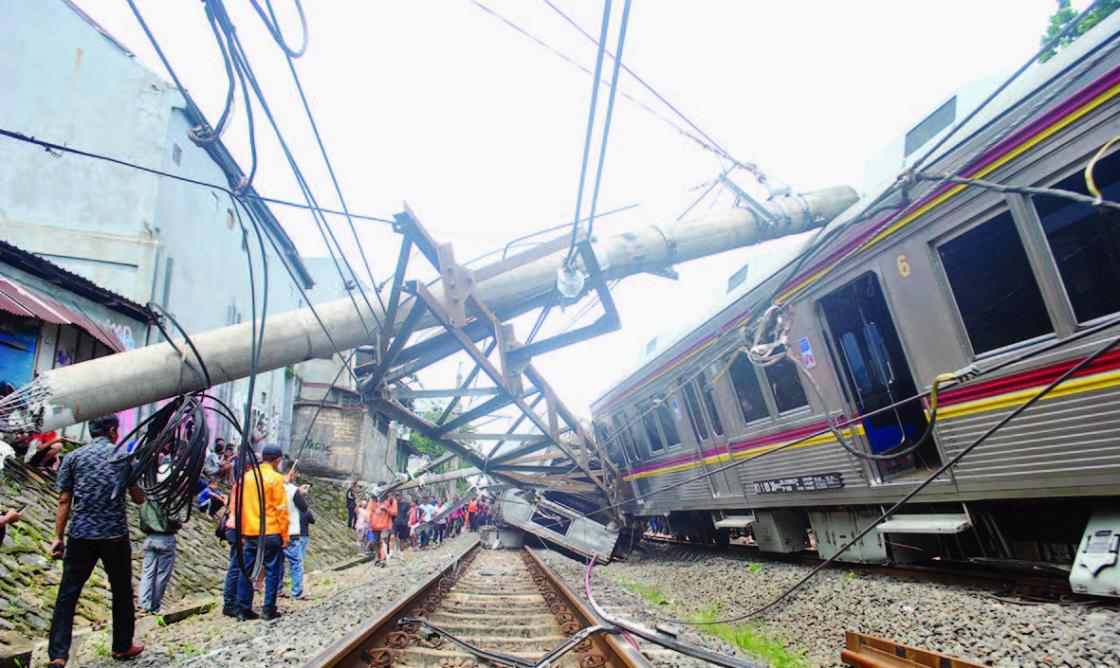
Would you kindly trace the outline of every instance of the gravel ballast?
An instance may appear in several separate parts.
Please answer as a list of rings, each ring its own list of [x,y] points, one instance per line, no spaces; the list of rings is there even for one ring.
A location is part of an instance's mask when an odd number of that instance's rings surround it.
[[[442,546],[419,552],[407,551],[402,559],[393,559],[385,569],[368,562],[343,571],[327,570],[310,574],[308,589],[312,600],[300,601],[281,598],[278,605],[282,617],[271,622],[255,621],[241,622],[221,615],[220,607],[203,615],[164,627],[149,623],[140,623],[135,641],[147,645],[144,654],[127,665],[142,668],[173,665],[215,667],[252,665],[257,666],[299,666],[401,596],[406,591],[448,564],[454,555],[476,538],[478,534],[464,534],[448,541]],[[110,640],[106,627],[87,636],[73,654],[69,666],[96,666],[102,668],[123,665],[105,656]],[[259,611],[262,597],[258,592],[254,599],[254,608]],[[45,652],[40,648],[35,658],[45,664]]]
[[[788,665],[839,666],[844,630],[854,630],[988,665],[1013,667],[1071,666],[1075,667],[1120,666],[1120,615],[1112,608],[1079,604],[1063,605],[1055,603],[1019,604],[994,599],[989,592],[958,586],[906,580],[842,570],[825,570],[791,599],[757,621],[755,632],[800,656]],[[687,562],[674,555],[654,552],[633,555],[628,561],[595,567],[594,592],[612,611],[652,627],[658,619],[717,609],[720,618],[741,614],[767,602],[806,573],[810,567],[762,560],[755,562],[707,552]],[[537,553],[573,587],[582,590],[583,566],[554,553],[542,550]],[[657,605],[630,590],[664,594],[665,601]],[[726,648],[727,643],[705,634],[703,644],[711,649]],[[691,630],[686,639],[698,637]]]

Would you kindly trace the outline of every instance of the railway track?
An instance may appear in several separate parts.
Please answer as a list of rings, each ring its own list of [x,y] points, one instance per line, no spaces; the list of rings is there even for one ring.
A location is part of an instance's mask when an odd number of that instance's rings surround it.
[[[391,666],[438,666],[442,668],[466,668],[492,665],[522,667],[539,665],[578,666],[582,668],[650,666],[647,660],[633,647],[613,634],[591,632],[597,623],[594,613],[559,581],[553,573],[528,550],[487,550],[474,543],[455,556],[443,570],[416,586],[383,612],[308,662],[308,668],[383,668]]]
[[[1070,591],[1067,576],[1064,572],[1052,572],[1036,570],[1032,572],[1013,570],[1000,563],[979,563],[945,560],[934,560],[921,563],[881,565],[838,562],[831,567],[842,570],[924,582],[933,582],[986,589],[1009,597],[1029,597],[1047,601],[1096,600],[1091,597],[1077,595]],[[689,560],[688,554],[716,553],[756,560],[763,559],[788,563],[796,563],[811,567],[819,564],[822,560],[813,550],[787,555],[774,555],[761,552],[755,545],[737,543],[721,546],[700,544],[659,536],[644,536],[642,542],[652,546],[684,552],[684,560]]]

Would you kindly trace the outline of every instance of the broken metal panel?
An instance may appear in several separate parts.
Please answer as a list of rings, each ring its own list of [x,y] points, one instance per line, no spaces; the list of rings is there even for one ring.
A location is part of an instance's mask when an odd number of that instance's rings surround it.
[[[494,507],[498,520],[549,542],[587,557],[595,556],[604,560],[610,560],[619,537],[618,530],[586,517],[581,513],[549,499],[533,497],[532,493],[519,489],[506,489],[500,495]]]

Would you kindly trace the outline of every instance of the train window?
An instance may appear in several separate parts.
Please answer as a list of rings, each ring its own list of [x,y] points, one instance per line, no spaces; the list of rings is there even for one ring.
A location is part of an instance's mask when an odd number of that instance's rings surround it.
[[[923,146],[951,124],[956,117],[957,99],[955,95],[933,112],[905,135],[904,148],[905,156],[909,156]]]
[[[698,443],[705,441],[709,438],[710,433],[701,411],[699,400],[693,386],[690,382],[685,382],[683,386],[689,423],[691,427],[693,435]]]
[[[679,402],[675,397],[671,397],[662,402],[657,405],[656,412],[665,440],[666,445],[670,447],[680,444],[681,440],[674,420],[673,413],[679,411]],[[670,409],[669,404],[673,404],[676,411]]]
[[[638,409],[641,416],[641,422],[648,440],[649,447],[651,452],[663,450],[664,444],[657,429],[656,419],[648,404],[644,404]]]
[[[632,462],[637,462],[641,461],[641,454],[638,449],[632,436],[631,428],[627,424],[626,418],[622,414],[617,414],[613,421],[615,428],[614,432],[617,439],[623,452],[629,457]]]
[[[621,452],[621,445],[612,441],[610,435],[610,431],[605,422],[593,421],[593,428],[598,446],[606,450],[608,454]],[[622,453],[625,458],[626,453]]]
[[[712,429],[716,435],[723,435],[724,430],[715,400],[713,387],[705,374],[700,374],[700,386],[703,399],[708,411],[708,417],[710,418]]]
[[[1035,196],[1034,203],[1070,301],[1079,323],[1120,311],[1120,212],[1052,196]],[[1116,200],[1120,195],[1120,153],[1114,153],[1095,164],[1093,177],[1105,200]],[[1051,187],[1088,194],[1084,175],[1079,171]]]
[[[729,372],[744,419],[748,423],[770,416],[767,408],[754,366],[745,356],[737,354],[731,366]]]
[[[1009,211],[1005,212],[941,245],[937,249],[973,351],[979,354],[1052,332],[1053,328],[1023,245]]]
[[[773,365],[764,368],[764,372],[773,395],[778,412],[782,413],[806,406],[808,401],[798,375],[798,371],[794,363],[788,359],[784,359]]]

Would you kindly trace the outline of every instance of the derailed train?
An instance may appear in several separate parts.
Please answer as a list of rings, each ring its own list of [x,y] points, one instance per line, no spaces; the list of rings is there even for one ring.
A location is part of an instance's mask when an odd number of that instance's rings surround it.
[[[869,167],[869,193],[818,235],[806,234],[779,250],[791,259],[779,269],[753,277],[750,265],[730,279],[725,305],[701,323],[666,342],[652,341],[645,362],[597,400],[592,407],[597,438],[624,473],[627,515],[637,520],[656,516],[680,538],[723,541],[733,532],[751,533],[763,552],[794,552],[814,543],[823,557],[834,553],[881,512],[1119,331],[1108,324],[1120,316],[1120,211],[1056,196],[929,180],[928,175],[948,173],[1003,184],[1090,193],[1093,180],[1103,200],[1120,201],[1120,150],[1109,144],[1120,132],[1120,15],[1115,14],[1046,62],[1033,66],[987,105],[978,104],[995,86],[989,81],[960,91],[902,137]],[[977,446],[894,515],[839,557],[847,561],[884,562],[946,557],[1069,568],[1075,591],[1120,596],[1120,352],[1118,348],[1100,356]],[[762,325],[770,354],[760,364],[754,331]],[[953,378],[930,405],[934,379],[948,371]],[[978,105],[981,111],[940,144],[942,139]],[[929,160],[914,171],[915,161],[934,148]]]

